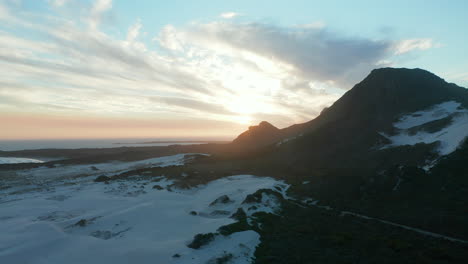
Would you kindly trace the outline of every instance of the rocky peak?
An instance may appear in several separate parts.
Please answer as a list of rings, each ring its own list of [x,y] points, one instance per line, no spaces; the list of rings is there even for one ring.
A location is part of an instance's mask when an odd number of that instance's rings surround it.
[[[250,126],[248,130],[239,135],[233,142],[233,144],[242,145],[248,146],[250,148],[268,145],[275,141],[280,140],[281,136],[281,130],[274,126],[268,122],[262,120],[258,125],[254,126]]]

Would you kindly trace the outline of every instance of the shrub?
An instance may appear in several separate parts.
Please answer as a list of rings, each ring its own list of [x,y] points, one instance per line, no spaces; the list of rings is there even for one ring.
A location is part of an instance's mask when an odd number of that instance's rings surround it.
[[[111,180],[111,178],[103,175],[99,176],[93,181],[98,182],[106,182],[110,180]]]
[[[215,237],[215,234],[211,233],[207,233],[207,234],[196,234],[192,242],[188,245],[187,245],[189,248],[198,249],[205,245],[206,245],[213,241]]]

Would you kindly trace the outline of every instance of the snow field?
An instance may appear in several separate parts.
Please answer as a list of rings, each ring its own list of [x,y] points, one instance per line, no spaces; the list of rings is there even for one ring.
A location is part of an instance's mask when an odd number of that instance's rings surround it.
[[[226,177],[192,189],[182,190],[166,188],[174,182],[163,177],[157,177],[150,180],[130,180],[112,181],[108,184],[93,182],[95,170],[87,171],[90,166],[95,166],[102,173],[111,173],[141,166],[165,166],[183,164],[183,154],[136,162],[66,166],[54,168],[40,168],[20,172],[30,177],[61,178],[65,172],[69,177],[83,172],[90,172],[90,176],[72,180],[65,180],[52,188],[0,196],[0,263],[172,263],[204,263],[219,257],[228,255],[233,263],[249,263],[260,240],[259,235],[253,231],[238,232],[228,236],[217,236],[214,241],[197,250],[186,247],[196,234],[215,232],[219,227],[235,222],[229,217],[239,208],[243,208],[249,216],[260,211],[275,213],[279,208],[276,196],[263,193],[255,210],[249,210],[248,205],[242,203],[246,197],[260,189],[269,189],[277,191],[284,196],[288,186],[284,183],[271,178],[242,175]],[[230,198],[226,203],[212,203],[224,194]],[[162,190],[153,189],[154,185],[162,186]],[[0,190],[4,193],[8,190]]]

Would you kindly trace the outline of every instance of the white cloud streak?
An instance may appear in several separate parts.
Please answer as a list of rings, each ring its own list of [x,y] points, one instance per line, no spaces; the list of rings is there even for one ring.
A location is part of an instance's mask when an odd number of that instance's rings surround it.
[[[89,21],[88,22],[91,29],[96,30],[102,20],[102,16],[104,13],[112,8],[112,0],[96,0],[93,5],[90,11]]]
[[[418,39],[407,39],[396,43],[395,48],[395,54],[398,55],[407,53],[411,51],[418,50],[427,50],[434,47],[434,42],[432,39],[428,38],[422,38]]]
[[[226,19],[230,19],[240,16],[240,14],[235,12],[224,12],[226,13],[222,13],[221,12],[220,17]]]
[[[48,2],[52,5],[56,7],[61,7],[65,5],[69,0],[49,0]]]

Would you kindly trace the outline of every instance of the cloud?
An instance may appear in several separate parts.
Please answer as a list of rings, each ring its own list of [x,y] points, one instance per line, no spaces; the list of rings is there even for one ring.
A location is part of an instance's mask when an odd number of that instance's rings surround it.
[[[158,97],[153,99],[153,101],[158,102],[162,102],[167,104],[171,106],[175,106],[188,109],[193,110],[219,115],[234,115],[236,114],[228,110],[222,105],[214,103],[209,103],[198,100],[176,97]]]
[[[231,56],[243,56],[244,60],[255,65],[260,68],[268,67],[268,63],[287,69],[290,74],[297,75],[309,80],[336,81],[341,85],[349,85],[363,76],[350,77],[355,69],[364,69],[368,71],[374,68],[376,64],[387,56],[393,44],[391,41],[380,41],[363,38],[345,36],[316,26],[281,27],[262,23],[247,23],[214,22],[205,24],[195,24],[188,28],[179,30],[172,27],[166,29],[161,33],[160,38],[171,44],[165,46],[174,49],[180,49],[184,46],[191,45],[197,46]]]
[[[466,88],[468,88],[468,72],[448,72],[443,75],[447,78],[448,81],[457,83],[458,84],[465,87]]]
[[[142,25],[140,20],[138,20],[135,24],[130,27],[127,34],[127,40],[128,42],[132,42],[136,40],[140,33],[140,29],[142,28]]]
[[[89,19],[88,21],[90,28],[96,30],[102,20],[102,17],[104,13],[112,8],[112,0],[96,0],[91,8],[90,13]]]
[[[426,50],[434,47],[438,45],[435,45],[433,40],[429,38],[421,38],[419,39],[408,39],[400,41],[395,44],[395,54],[398,55],[407,53],[414,50]]]
[[[56,7],[61,7],[65,5],[69,0],[49,0],[48,2],[52,5]]]
[[[325,28],[326,25],[325,22],[321,21],[316,21],[311,23],[298,25],[299,28],[307,28],[305,29],[309,28],[310,30],[310,28],[315,29],[321,29]]]
[[[137,20],[124,31],[111,35],[102,21],[112,8],[112,1],[99,0],[75,12],[76,16],[68,17],[62,12],[51,14],[32,14],[18,10],[13,17],[9,10],[0,4],[0,20],[19,30],[0,31],[0,68],[7,69],[0,84],[0,103],[4,111],[22,109],[38,113],[53,114],[97,115],[101,116],[151,119],[156,118],[206,120],[205,124],[220,122],[237,124],[254,123],[267,119],[276,125],[282,127],[314,118],[325,107],[331,104],[356,82],[360,80],[374,67],[390,64],[397,48],[404,49],[401,43],[393,40],[379,40],[350,36],[329,30],[322,22],[287,27],[264,23],[243,23],[223,20],[204,23],[193,22],[183,26],[166,25],[152,41],[141,32],[144,26],[141,20]],[[426,47],[418,42],[408,44],[403,54]]]
[[[5,5],[3,5],[0,1],[0,19],[5,20],[9,18],[10,18],[9,11]]]
[[[220,17],[226,19],[230,19],[234,18],[238,16],[240,16],[240,14],[235,12],[224,12],[226,13],[222,13],[221,12]]]
[[[168,25],[163,27],[160,33],[157,37],[153,38],[153,41],[157,41],[160,45],[166,49],[174,51],[178,51],[183,50],[182,44],[180,40],[181,36],[178,36],[179,33],[175,27],[171,25]]]

